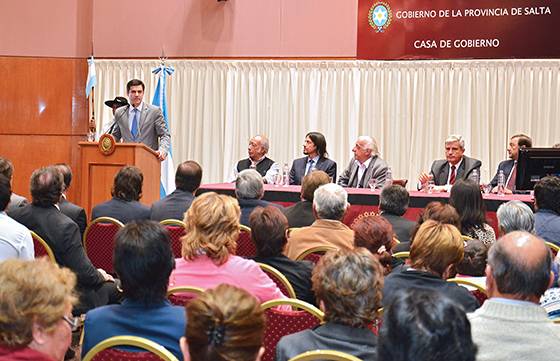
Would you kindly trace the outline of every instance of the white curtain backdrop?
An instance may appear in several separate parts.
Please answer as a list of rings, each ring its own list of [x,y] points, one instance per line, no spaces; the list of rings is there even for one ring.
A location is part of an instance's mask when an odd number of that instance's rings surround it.
[[[382,157],[391,165],[394,178],[409,178],[409,188],[413,187],[420,172],[428,169],[432,161],[444,157],[444,139],[451,134],[461,134],[466,140],[466,154],[482,160],[481,178],[486,182],[492,177],[499,162],[507,157],[506,148],[509,136],[521,132],[531,135],[535,146],[549,146],[560,141],[560,60],[480,60],[458,61],[361,61],[169,60],[166,64],[176,69],[168,83],[168,110],[175,164],[190,159],[198,161],[204,169],[203,182],[221,182],[231,178],[233,165],[240,159],[247,157],[248,139],[255,134],[264,134],[270,138],[270,157],[282,165],[302,156],[302,144],[307,131],[320,131],[326,136],[328,153],[337,162],[339,175],[352,157],[351,149],[358,135],[370,135],[378,140]],[[95,109],[99,133],[112,122],[111,110],[102,103],[118,95],[126,96],[126,82],[133,78],[142,79],[146,85],[145,102],[151,102],[157,79],[150,71],[159,64],[158,60],[96,60],[97,86],[94,91]]]

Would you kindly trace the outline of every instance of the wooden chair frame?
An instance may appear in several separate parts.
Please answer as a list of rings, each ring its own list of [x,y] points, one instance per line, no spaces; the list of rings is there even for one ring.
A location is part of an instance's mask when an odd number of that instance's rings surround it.
[[[304,260],[304,258],[310,254],[315,253],[325,253],[329,251],[338,251],[338,248],[337,248],[333,246],[318,246],[316,247],[310,248],[306,250],[299,254],[296,258],[297,261]]]
[[[288,360],[291,361],[311,361],[318,360],[341,361],[362,361],[362,360],[352,355],[343,352],[331,350],[315,350],[313,351],[308,351],[298,355]]]
[[[156,355],[166,361],[178,361],[178,359],[169,351],[162,346],[155,342],[142,337],[130,336],[126,336],[116,336],[103,340],[92,348],[81,361],[91,361],[95,356],[97,354],[103,350],[117,346],[133,346],[147,351]]]
[[[50,247],[43,238],[33,231],[29,231],[31,232],[32,239],[36,240],[39,243],[44,247],[48,257],[51,262],[56,263],[56,259],[54,255],[54,253]]]
[[[285,276],[285,275],[275,268],[269,265],[263,263],[257,262],[258,264],[265,273],[270,273],[274,275],[277,279],[279,279],[286,289],[288,293],[287,297],[294,299],[298,298],[297,297],[295,291],[293,287],[289,281]]]

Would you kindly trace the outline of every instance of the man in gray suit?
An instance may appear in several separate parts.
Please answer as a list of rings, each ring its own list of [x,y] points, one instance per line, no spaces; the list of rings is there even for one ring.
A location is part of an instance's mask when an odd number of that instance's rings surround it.
[[[338,184],[344,187],[363,188],[368,188],[371,180],[375,188],[381,188],[385,182],[387,176],[388,166],[386,162],[379,157],[378,146],[376,140],[368,136],[359,136],[352,151],[354,155],[349,164],[338,180]]]
[[[468,179],[475,169],[480,176],[480,168],[482,164],[480,160],[468,157],[464,155],[465,147],[464,139],[459,135],[450,135],[445,142],[445,151],[446,159],[436,160],[432,163],[430,174],[422,172],[419,177],[419,186],[423,187],[432,178],[437,191],[449,191],[457,179]]]
[[[110,132],[115,137],[118,142],[121,138],[125,142],[140,142],[145,144],[156,151],[160,160],[164,160],[168,153],[170,142],[170,136],[163,114],[159,108],[145,103],[143,101],[145,86],[141,80],[133,79],[127,83],[127,89],[130,105],[118,108],[115,113],[113,125]]]

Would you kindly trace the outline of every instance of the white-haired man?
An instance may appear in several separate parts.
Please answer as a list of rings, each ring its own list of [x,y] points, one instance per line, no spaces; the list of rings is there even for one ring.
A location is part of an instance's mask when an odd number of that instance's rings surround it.
[[[280,173],[280,166],[274,161],[266,156],[269,150],[269,141],[267,137],[263,135],[256,135],[249,140],[248,149],[248,157],[239,161],[234,168],[234,178],[236,180],[238,173],[246,169],[255,169],[263,178],[264,183],[273,184],[277,175]]]
[[[359,136],[352,150],[354,156],[350,161],[347,167],[339,178],[338,184],[344,187],[363,188],[367,188],[372,181],[374,183],[375,188],[381,188],[385,182],[387,176],[388,166],[386,162],[380,158],[378,147],[376,140],[368,136]]]

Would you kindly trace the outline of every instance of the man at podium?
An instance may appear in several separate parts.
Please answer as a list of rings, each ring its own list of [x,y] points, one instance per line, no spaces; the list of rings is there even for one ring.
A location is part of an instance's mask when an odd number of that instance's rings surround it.
[[[121,107],[116,110],[113,123],[109,133],[113,135],[117,141],[122,140],[125,142],[136,142],[143,143],[157,152],[159,160],[163,160],[166,158],[170,143],[170,135],[164,118],[160,108],[144,103],[143,100],[145,85],[141,80],[133,79],[127,83],[127,89],[130,105]]]

